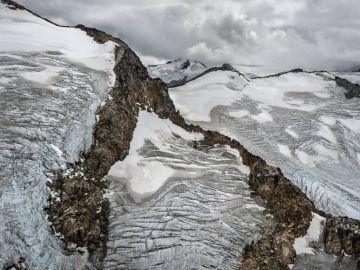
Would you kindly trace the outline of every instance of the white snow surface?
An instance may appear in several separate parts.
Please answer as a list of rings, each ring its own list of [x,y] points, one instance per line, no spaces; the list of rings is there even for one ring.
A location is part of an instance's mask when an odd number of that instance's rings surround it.
[[[211,119],[209,114],[214,107],[221,105],[229,105],[241,97],[239,91],[245,86],[246,82],[244,78],[239,76],[234,76],[233,72],[216,71],[209,73],[204,76],[197,79],[197,80],[190,82],[183,86],[171,89],[170,94],[173,101],[186,119],[193,121],[205,121],[209,122]]]
[[[312,214],[313,217],[309,227],[305,236],[301,237],[295,239],[294,246],[297,255],[305,253],[310,254],[314,254],[313,249],[308,245],[312,242],[317,242],[320,240],[320,236],[322,235],[323,230],[326,219],[315,213]]]
[[[329,127],[323,124],[320,124],[319,129],[316,133],[316,135],[321,137],[329,141],[330,143],[334,144],[338,143],[337,142],[336,138],[334,134]]]
[[[128,181],[129,187],[135,198],[149,196],[158,190],[164,184],[166,180],[174,174],[174,170],[158,161],[151,161],[143,162],[141,157],[138,153],[139,149],[143,146],[146,141],[149,141],[162,151],[166,151],[170,145],[166,141],[177,136],[184,138],[182,139],[197,141],[203,139],[203,135],[199,133],[190,133],[171,123],[171,121],[166,119],[161,119],[155,114],[144,111],[140,111],[137,126],[134,132],[132,141],[131,141],[129,154],[123,161],[119,161],[112,166],[108,174],[111,177],[120,181]]]
[[[256,115],[250,116],[258,122],[260,123],[264,123],[273,121],[273,119],[270,113],[266,111],[262,111],[262,112]]]
[[[339,121],[349,129],[355,133],[360,134],[360,119],[340,119]]]
[[[75,257],[66,255],[61,242],[54,235],[46,219],[44,209],[47,205],[50,194],[46,183],[56,177],[52,173],[65,168],[66,164],[77,161],[80,152],[88,150],[92,142],[92,136],[96,110],[108,97],[108,89],[113,86],[115,75],[112,70],[115,62],[113,42],[109,42],[103,45],[97,43],[84,32],[78,29],[56,26],[23,10],[12,10],[0,3],[0,171],[0,268],[2,269],[19,261],[21,256],[25,258],[28,269],[73,269],[76,262]]]
[[[229,112],[229,115],[233,117],[238,118],[244,117],[249,115],[249,111],[245,110],[241,110],[237,111]]]
[[[293,74],[292,72],[276,78],[267,78],[255,80],[247,87],[244,89],[243,94],[252,99],[263,104],[263,108],[272,106],[304,111],[313,111],[319,108],[320,104],[308,103],[302,99],[298,98],[287,98],[285,95],[290,92],[295,94],[298,93],[304,93],[308,92],[318,96],[323,94],[325,91],[326,82],[321,82],[316,75],[299,73]]]
[[[299,138],[298,134],[294,131],[290,128],[292,127],[289,127],[285,128],[285,130],[286,134],[287,133],[294,138]]]
[[[2,4],[0,7],[0,34],[1,38],[0,47],[0,52],[12,52],[17,51],[26,52],[55,51],[60,53],[69,60],[80,63],[94,70],[105,71],[111,76],[111,85],[114,85],[115,76],[112,70],[114,66],[114,55],[115,43],[109,41],[102,45],[96,42],[82,30],[68,27],[59,27],[31,14],[24,10],[11,10]],[[47,74],[57,73],[57,69],[55,68],[39,75],[38,79],[43,81]]]
[[[281,144],[278,144],[278,146],[280,153],[281,153],[286,156],[291,158],[292,156],[291,150],[290,150],[289,146]]]

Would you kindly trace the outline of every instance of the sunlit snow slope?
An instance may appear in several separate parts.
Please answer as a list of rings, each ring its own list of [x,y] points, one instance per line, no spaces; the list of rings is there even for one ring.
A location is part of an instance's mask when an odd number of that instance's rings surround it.
[[[95,112],[99,105],[107,99],[107,90],[113,85],[115,76],[112,71],[114,64],[114,44],[99,45],[79,29],[58,27],[23,10],[12,10],[0,3],[0,168],[0,269],[18,262],[21,256],[25,258],[27,266],[31,269],[73,269],[74,258],[65,256],[60,242],[54,236],[46,219],[44,211],[49,195],[46,184],[48,180],[57,169],[64,167],[66,163],[76,161],[80,152],[88,148],[92,141],[92,129],[95,122]]]
[[[253,79],[261,75],[270,75],[269,69],[264,69],[247,67],[244,73],[253,78],[248,82],[240,76],[234,72],[226,71],[211,72],[182,86],[168,90],[176,106],[188,122],[199,124],[206,129],[216,130],[237,140],[253,153],[260,156],[273,165],[281,168],[285,175],[303,190],[315,203],[318,207],[334,214],[360,218],[360,99],[345,99],[343,88],[336,86],[332,75],[326,72],[312,73],[301,72],[284,74],[280,76]],[[354,80],[360,79],[360,73],[344,74]]]

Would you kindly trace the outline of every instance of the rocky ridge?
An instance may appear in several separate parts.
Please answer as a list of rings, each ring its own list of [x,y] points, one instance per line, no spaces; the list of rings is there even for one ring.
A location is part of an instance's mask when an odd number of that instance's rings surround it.
[[[242,269],[288,269],[288,265],[293,263],[296,255],[293,246],[295,238],[303,236],[306,232],[311,220],[311,214],[316,211],[311,201],[289,180],[283,176],[280,169],[267,165],[265,161],[258,157],[251,154],[239,143],[217,132],[207,131],[198,126],[186,124],[184,120],[176,110],[168,94],[165,84],[157,79],[151,79],[139,59],[132,50],[121,42],[116,53],[116,65],[114,69],[117,76],[116,84],[111,92],[112,99],[99,111],[100,119],[95,128],[94,137],[96,142],[89,153],[84,155],[84,162],[76,166],[85,170],[84,175],[95,180],[94,183],[101,183],[97,192],[100,193],[107,185],[101,181],[111,166],[117,161],[125,158],[129,150],[129,146],[136,123],[136,116],[141,108],[153,111],[162,118],[167,118],[188,131],[204,133],[204,144],[211,146],[218,144],[227,145],[239,151],[244,163],[249,166],[251,171],[249,182],[250,187],[267,202],[268,212],[274,216],[275,223],[265,229],[263,235],[254,243],[246,249]],[[101,215],[97,219],[102,220],[97,230],[84,227],[83,218],[93,221],[94,216],[86,217],[86,210],[90,207],[77,207],[77,211],[82,212],[83,216],[79,219],[66,213],[59,213],[57,209],[64,209],[77,202],[72,198],[67,204],[65,199],[60,201],[67,207],[52,204],[56,212],[51,216],[57,216],[54,222],[63,234],[66,241],[89,245],[95,238],[95,244],[104,243],[106,236],[106,212],[108,208],[104,207]],[[334,241],[345,241],[345,235],[332,226],[333,222],[326,226],[325,243],[331,246]],[[113,38],[98,30],[81,27],[99,43]],[[359,253],[357,246],[360,240],[351,237],[351,245],[347,245],[347,253],[358,259]],[[74,189],[81,190],[82,179],[66,179],[62,182],[72,184]],[[341,246],[335,250],[327,249],[328,252],[336,254],[346,246]],[[83,233],[74,236],[72,232],[79,230]],[[356,235],[356,225],[349,228]],[[340,220],[335,217],[327,216],[328,220]],[[88,189],[84,188],[82,193],[87,195]],[[70,230],[65,224],[73,224]],[[59,190],[65,191],[64,187],[59,187]],[[102,234],[97,233],[100,229]],[[353,221],[358,225],[358,221]],[[342,222],[347,224],[346,220]]]
[[[147,109],[153,111],[162,118],[168,118],[174,123],[189,131],[199,132],[204,135],[204,143],[210,146],[217,144],[226,145],[238,150],[245,164],[249,166],[251,170],[249,184],[254,191],[267,201],[268,212],[274,216],[275,223],[265,230],[261,238],[246,250],[242,269],[288,269],[288,265],[294,261],[295,253],[292,245],[296,237],[304,235],[310,223],[312,212],[316,210],[311,202],[301,191],[282,175],[280,169],[269,166],[259,157],[252,155],[239,143],[217,132],[207,131],[198,126],[188,125],[176,110],[174,105],[168,94],[165,84],[159,80],[154,80],[149,77],[146,69],[132,50],[120,40],[95,29],[77,26],[85,31],[97,41],[101,43],[111,40],[118,44],[116,51],[116,63],[114,69],[117,79],[114,87],[110,93],[111,99],[98,111],[99,120],[94,129],[94,143],[89,152],[83,154],[81,161],[77,164],[69,165],[68,174],[59,174],[58,178],[50,188],[58,195],[52,199],[48,212],[56,232],[61,232],[66,243],[74,243],[80,246],[88,246],[93,263],[101,269],[101,260],[105,253],[106,230],[109,207],[104,195],[107,185],[102,180],[112,165],[118,160],[124,159],[128,153],[132,134],[136,126],[137,116],[140,109]],[[328,216],[325,237],[326,252],[337,254],[343,250],[358,259],[359,255],[359,222],[345,218],[339,218]],[[1,0],[18,8],[17,4],[12,1]],[[333,243],[337,243],[337,247],[332,249]],[[101,210],[95,212],[94,208]]]

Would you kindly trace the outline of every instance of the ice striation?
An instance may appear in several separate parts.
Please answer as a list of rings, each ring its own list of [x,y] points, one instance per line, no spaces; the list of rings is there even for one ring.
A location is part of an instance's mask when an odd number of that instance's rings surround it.
[[[0,186],[0,268],[2,269],[24,260],[25,265],[30,269],[73,269],[75,262],[74,256],[67,256],[60,241],[53,234],[44,212],[50,194],[46,184],[56,171],[64,168],[66,163],[78,160],[79,153],[89,148],[92,142],[92,131],[95,121],[95,113],[100,104],[108,98],[107,92],[114,81],[112,70],[114,63],[114,44],[99,45],[83,32],[77,29],[59,27],[37,17],[24,10],[10,10],[5,4],[0,4],[0,73]]]
[[[107,253],[104,265],[104,269],[239,269],[244,246],[257,238],[265,218],[261,201],[253,197],[247,183],[249,170],[246,166],[242,165],[238,152],[226,147],[211,148],[201,144],[202,134],[189,133],[174,125],[168,120],[160,119],[156,114],[141,111],[131,144],[129,156],[112,167],[107,178],[110,183],[109,196],[111,207]],[[155,179],[160,185],[150,182]]]
[[[276,76],[255,79],[257,70],[262,71],[261,75],[270,75],[268,70],[255,68],[253,72],[247,66],[246,74],[252,74],[253,79],[249,82],[235,72],[228,71],[224,72],[220,71],[209,73],[182,86],[170,89],[169,93],[176,106],[189,123],[198,124],[204,128],[217,131],[239,141],[253,154],[260,156],[270,164],[276,167],[280,167],[284,174],[303,190],[314,202],[318,208],[336,215],[343,215],[355,218],[360,218],[360,188],[359,184],[360,166],[360,108],[359,99],[346,99],[344,95],[344,89],[337,86],[334,80],[334,76],[326,72],[318,72],[310,73],[299,71],[286,73]],[[355,72],[352,77],[360,76]]]

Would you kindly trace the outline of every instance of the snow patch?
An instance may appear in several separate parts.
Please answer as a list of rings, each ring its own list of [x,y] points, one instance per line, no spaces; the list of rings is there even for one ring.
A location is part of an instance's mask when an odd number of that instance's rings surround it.
[[[323,124],[320,124],[319,129],[316,133],[316,135],[322,137],[328,141],[334,144],[336,144],[337,141],[335,136],[334,134],[329,127]]]
[[[315,213],[312,213],[312,217],[313,217],[309,227],[306,235],[302,237],[296,238],[293,246],[294,246],[297,255],[298,254],[304,254],[302,253],[310,254],[314,254],[313,250],[309,245],[310,243],[319,241],[320,239],[321,233],[322,235],[325,219],[325,218]]]
[[[356,133],[360,133],[360,120],[358,119],[340,119],[339,121],[345,126],[351,130]]]
[[[229,112],[229,116],[237,118],[241,118],[249,115],[249,111],[245,110],[238,110],[240,111]]]
[[[62,157],[63,153],[58,147],[53,144],[51,144],[49,145],[53,148],[51,149],[54,149],[58,156],[61,157]]]
[[[334,160],[336,160],[338,157],[338,152],[334,150],[329,149],[325,147],[321,144],[315,144],[313,147],[314,150],[320,155],[324,157],[328,157]]]
[[[289,127],[285,129],[286,134],[287,133],[294,138],[297,138],[295,139],[299,138],[298,134]]]
[[[336,119],[333,117],[326,116],[322,116],[318,119],[325,124],[330,126],[334,126],[336,123]]]
[[[264,111],[256,115],[252,115],[251,118],[252,118],[258,122],[260,123],[264,123],[273,121],[273,119],[271,115],[266,111]]]
[[[207,122],[211,121],[209,114],[214,107],[221,105],[230,105],[235,101],[241,99],[241,95],[240,90],[246,85],[246,81],[235,73],[233,72],[215,71],[197,79],[197,80],[190,82],[183,86],[171,89],[169,93],[175,104],[177,104],[177,108],[187,120],[194,121],[202,121]]]
[[[279,144],[278,143],[278,148],[280,152],[281,153],[286,156],[290,158],[294,157],[293,156],[290,149],[287,145]]]
[[[263,211],[267,209],[257,204],[246,204],[245,203],[244,208],[249,209],[257,209],[261,211]]]

